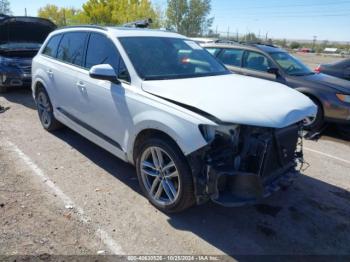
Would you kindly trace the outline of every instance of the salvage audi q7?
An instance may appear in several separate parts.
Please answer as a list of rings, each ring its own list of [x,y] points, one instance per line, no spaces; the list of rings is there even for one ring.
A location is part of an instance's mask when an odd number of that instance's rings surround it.
[[[42,44],[45,40],[49,33],[56,29],[56,25],[46,19],[34,17],[20,17],[1,15],[0,13],[0,92],[6,92],[8,88],[19,86],[31,86],[31,70],[32,58],[36,55]]]
[[[284,186],[288,185],[298,173],[298,161],[302,161],[302,150],[301,135],[303,118],[316,115],[316,107],[309,98],[300,93],[280,84],[233,74],[205,50],[189,39],[176,33],[157,30],[88,26],[62,28],[51,33],[32,63],[33,76],[32,91],[37,105],[39,117],[44,128],[49,131],[60,128],[63,124],[125,161],[135,165],[140,186],[151,203],[161,210],[167,212],[179,212],[193,205],[210,200],[223,205],[232,206],[255,202]]]

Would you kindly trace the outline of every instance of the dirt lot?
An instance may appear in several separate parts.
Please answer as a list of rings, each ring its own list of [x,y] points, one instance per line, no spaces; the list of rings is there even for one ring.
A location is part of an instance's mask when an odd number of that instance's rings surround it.
[[[294,53],[296,54],[292,54],[297,57],[310,67],[310,69],[314,70],[319,64],[323,64],[332,63],[337,61],[343,59],[343,58],[336,56],[320,54],[308,53]]]
[[[35,254],[74,255],[119,254],[138,255],[142,254],[155,255],[221,255],[228,254],[237,259],[242,255],[284,255],[288,254],[311,255],[350,255],[350,142],[340,139],[331,127],[318,142],[305,141],[306,160],[310,166],[291,188],[286,191],[277,193],[260,205],[237,208],[224,208],[210,203],[193,208],[182,214],[167,215],[155,210],[140,193],[134,169],[67,128],[51,134],[41,128],[29,90],[14,90],[0,97],[0,105],[12,107],[0,117],[0,255],[28,255]]]

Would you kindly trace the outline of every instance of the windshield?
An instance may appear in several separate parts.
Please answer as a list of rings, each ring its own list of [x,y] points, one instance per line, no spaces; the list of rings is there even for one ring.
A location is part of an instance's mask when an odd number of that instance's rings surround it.
[[[119,40],[127,53],[135,69],[141,78],[145,80],[157,80],[170,79],[187,78],[207,76],[229,74],[230,72],[219,62],[205,50],[193,41],[184,39],[159,37],[121,37]]]
[[[41,45],[41,43],[36,43],[18,42],[10,42],[8,43],[0,44],[0,49],[18,50],[36,50],[40,49]]]
[[[271,57],[282,67],[285,73],[292,76],[298,76],[309,75],[314,74],[309,68],[296,58],[285,52],[278,52],[274,53],[270,53]]]

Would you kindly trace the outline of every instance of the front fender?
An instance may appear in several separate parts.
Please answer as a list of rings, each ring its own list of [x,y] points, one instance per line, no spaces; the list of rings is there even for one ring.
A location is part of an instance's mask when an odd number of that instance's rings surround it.
[[[207,143],[204,139],[198,127],[199,123],[189,121],[182,118],[178,116],[162,111],[152,110],[148,110],[150,111],[145,111],[138,114],[133,118],[134,126],[133,130],[134,130],[133,134],[129,136],[127,143],[127,148],[130,150],[127,150],[128,160],[133,164],[133,150],[135,141],[137,137],[141,132],[145,130],[152,129],[163,132],[171,137],[177,144],[185,156],[207,145]]]

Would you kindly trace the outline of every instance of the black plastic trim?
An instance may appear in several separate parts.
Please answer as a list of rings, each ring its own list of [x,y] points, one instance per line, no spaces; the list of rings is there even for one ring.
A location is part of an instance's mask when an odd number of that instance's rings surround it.
[[[111,138],[102,133],[84,122],[80,120],[63,109],[58,107],[57,110],[67,117],[72,121],[81,126],[90,132],[104,140],[114,146],[123,151],[123,150],[119,143],[115,141]]]

